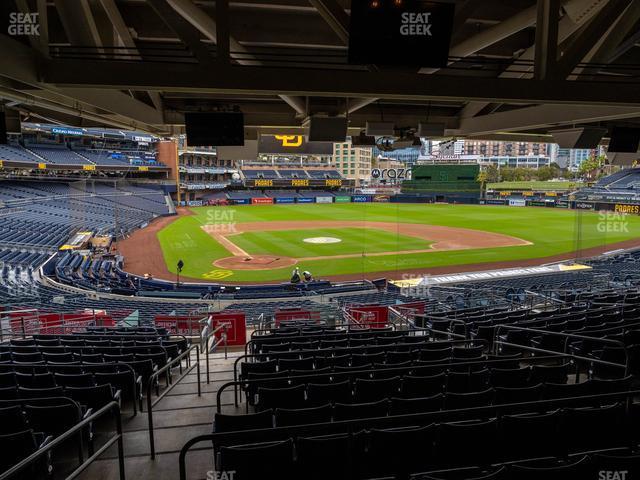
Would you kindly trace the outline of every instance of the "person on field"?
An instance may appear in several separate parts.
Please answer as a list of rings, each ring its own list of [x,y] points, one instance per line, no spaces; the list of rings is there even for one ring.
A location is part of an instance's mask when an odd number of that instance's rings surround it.
[[[307,282],[313,282],[314,279],[313,278],[312,274],[308,271],[304,271],[303,273],[304,281]]]
[[[296,284],[301,282],[301,278],[300,274],[299,269],[297,266],[292,272],[291,281],[292,284]]]

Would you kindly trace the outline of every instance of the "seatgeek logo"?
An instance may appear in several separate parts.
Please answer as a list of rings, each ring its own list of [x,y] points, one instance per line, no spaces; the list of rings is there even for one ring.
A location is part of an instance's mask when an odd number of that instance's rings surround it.
[[[8,34],[12,36],[40,36],[39,13],[33,13],[11,12],[9,15],[9,19]]]
[[[432,25],[430,19],[431,13],[402,12],[401,17],[400,34],[403,36],[433,36],[431,31]]]
[[[236,471],[224,471],[220,472],[214,471],[208,471],[206,474],[206,480],[234,480],[235,475]]]

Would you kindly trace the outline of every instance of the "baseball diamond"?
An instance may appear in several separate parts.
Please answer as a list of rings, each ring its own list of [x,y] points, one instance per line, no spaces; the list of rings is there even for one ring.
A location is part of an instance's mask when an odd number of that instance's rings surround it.
[[[339,279],[373,278],[384,274],[398,279],[410,274],[434,272],[454,272],[497,267],[538,264],[559,259],[570,259],[588,252],[612,250],[617,245],[639,244],[640,218],[632,215],[625,216],[626,230],[614,233],[601,228],[602,216],[594,212],[583,212],[579,235],[575,235],[575,212],[560,209],[512,208],[502,206],[382,204],[264,205],[181,209],[178,218],[160,219],[118,244],[125,256],[128,270],[134,273],[151,273],[158,278],[173,278],[177,259],[184,259],[183,278],[199,281],[220,280],[227,282],[274,282],[288,279],[292,264],[311,271],[317,277]],[[341,239],[340,243],[312,244],[303,241],[312,237],[329,237]],[[147,255],[139,254],[142,247]]]

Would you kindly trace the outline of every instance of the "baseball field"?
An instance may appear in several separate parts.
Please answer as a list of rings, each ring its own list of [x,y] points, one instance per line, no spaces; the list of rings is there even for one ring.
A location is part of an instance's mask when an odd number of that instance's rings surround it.
[[[119,244],[119,248],[126,258],[126,269],[138,274],[149,273],[156,277],[174,279],[178,260],[184,261],[181,279],[222,282],[267,282],[288,280],[295,265],[317,277],[350,279],[381,276],[399,279],[406,273],[462,271],[535,264],[593,254],[640,243],[640,217],[546,208],[494,206],[356,203],[352,204],[260,205],[216,207],[198,207],[181,210],[178,217],[163,217]]]

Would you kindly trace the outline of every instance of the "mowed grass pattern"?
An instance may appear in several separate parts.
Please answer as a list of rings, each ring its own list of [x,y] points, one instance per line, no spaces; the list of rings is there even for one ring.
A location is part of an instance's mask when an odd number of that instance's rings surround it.
[[[420,250],[429,248],[430,243],[419,238],[401,235],[375,228],[323,228],[319,229],[289,230],[256,232],[249,232],[227,237],[235,244],[250,254],[257,255],[264,254],[286,256],[297,258],[328,256],[368,253],[391,252],[399,250],[399,245],[404,250]],[[329,237],[341,239],[339,243],[316,244],[304,242],[305,239],[314,237]]]
[[[180,218],[160,231],[158,235],[169,270],[175,273],[175,265],[180,258],[185,262],[182,276],[197,279],[212,278],[212,271],[218,270],[211,264],[217,259],[230,256],[229,252],[201,229],[201,225],[214,225],[222,231],[233,231],[233,223],[275,221],[297,221],[327,220],[370,221],[429,224],[466,228],[505,234],[529,241],[533,245],[483,249],[420,253],[386,256],[375,256],[303,262],[300,267],[311,271],[317,276],[371,272],[387,272],[390,278],[399,278],[401,272],[411,269],[537,258],[542,258],[574,251],[580,248],[591,248],[640,237],[640,216],[604,219],[599,213],[546,208],[525,208],[494,206],[403,204],[371,204],[362,204],[237,206],[192,208],[194,215]],[[262,271],[235,271],[224,280],[230,281],[251,282],[285,280],[289,279],[291,268]],[[401,240],[393,250],[406,250]]]

